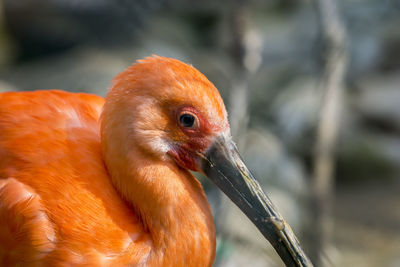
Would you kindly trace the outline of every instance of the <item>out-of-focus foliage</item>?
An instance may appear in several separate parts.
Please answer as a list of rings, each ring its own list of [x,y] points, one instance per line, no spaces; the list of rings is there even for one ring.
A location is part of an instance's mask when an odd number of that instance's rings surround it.
[[[227,103],[234,76],[235,60],[229,50],[233,37],[227,16],[235,1],[134,0],[0,0],[0,90],[28,90],[54,88],[95,93],[104,96],[112,77],[137,59],[154,54],[173,57],[189,62],[202,71],[219,88]],[[350,41],[350,64],[347,77],[339,140],[336,150],[337,154],[335,217],[335,236],[326,258],[335,266],[398,266],[400,262],[400,211],[398,207],[400,182],[400,2],[396,0],[340,0],[339,5]],[[289,0],[245,1],[249,14],[249,28],[246,40],[260,49],[260,58],[248,61],[249,65],[261,63],[248,77],[249,99],[249,129],[240,146],[247,163],[303,241],[309,221],[307,209],[308,184],[310,175],[316,124],[322,96],[319,84],[324,58],[316,13],[311,1]],[[246,266],[250,262],[255,266],[279,266],[276,255],[242,214],[211,185],[204,181],[209,197],[214,209],[219,234],[216,266]]]

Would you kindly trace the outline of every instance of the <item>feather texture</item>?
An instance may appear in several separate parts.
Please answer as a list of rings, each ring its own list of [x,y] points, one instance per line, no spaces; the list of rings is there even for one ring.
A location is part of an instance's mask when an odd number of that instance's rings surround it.
[[[170,125],[172,119],[164,111],[164,106],[175,106],[184,102],[200,109],[208,126],[207,133],[212,132],[216,124],[227,125],[226,111],[217,90],[206,78],[193,68],[176,60],[154,57],[140,62],[116,77],[105,103],[103,98],[87,94],[58,91],[10,92],[0,94],[0,266],[9,266],[127,266],[212,266],[215,252],[215,232],[209,205],[200,184],[190,172],[177,165],[167,153],[176,143],[183,142],[205,149],[205,142],[189,140],[177,129]],[[104,111],[100,122],[103,105]]]

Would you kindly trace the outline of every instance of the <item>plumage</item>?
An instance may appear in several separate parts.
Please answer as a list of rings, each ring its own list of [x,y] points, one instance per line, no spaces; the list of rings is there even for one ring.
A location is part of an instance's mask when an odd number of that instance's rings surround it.
[[[201,185],[189,171],[201,171],[217,184],[246,214],[269,240],[288,265],[306,260],[292,232],[264,194],[239,157],[230,136],[226,110],[217,89],[196,69],[177,60],[155,56],[141,60],[116,76],[105,99],[90,94],[62,92],[58,90],[0,93],[0,266],[212,266],[215,254],[215,231],[210,208]]]
[[[209,207],[199,184],[188,172],[184,172],[171,162],[166,165],[159,162],[152,163],[152,156],[147,157],[149,162],[138,162],[133,158],[133,165],[122,167],[127,171],[153,179],[152,185],[159,185],[164,194],[160,196],[146,192],[136,184],[125,184],[120,193],[113,186],[104,162],[101,150],[99,117],[105,100],[97,96],[52,90],[29,92],[9,92],[0,94],[0,237],[0,266],[13,266],[20,262],[29,264],[44,263],[51,266],[69,264],[97,266],[124,266],[131,264],[147,263],[153,266],[164,266],[211,265],[214,253],[215,237]],[[127,194],[134,195],[148,204],[149,214],[139,214],[135,207],[139,204],[126,201]],[[121,90],[129,90],[129,74],[141,65],[136,65],[119,76],[114,83],[123,83]],[[175,189],[170,197],[165,190],[167,181]],[[183,207],[178,211],[169,205],[178,200]],[[161,229],[164,227],[176,228],[171,232]],[[165,60],[152,58],[147,61],[161,61],[166,64]],[[114,117],[112,121],[122,121],[121,117]],[[140,73],[156,71],[143,69]],[[190,239],[198,240],[188,245]],[[185,229],[181,224],[190,224]],[[189,227],[192,232],[183,232]],[[123,143],[127,140],[113,140]],[[152,110],[142,110],[143,114]],[[194,205],[194,200],[202,203]],[[196,219],[202,221],[198,226]]]

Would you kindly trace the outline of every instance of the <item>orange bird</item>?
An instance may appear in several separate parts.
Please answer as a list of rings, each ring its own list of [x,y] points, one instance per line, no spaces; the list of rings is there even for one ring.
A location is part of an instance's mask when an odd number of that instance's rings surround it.
[[[9,92],[0,94],[0,266],[212,266],[215,254],[215,231],[211,212],[202,187],[189,170],[202,172],[234,201],[272,244],[288,266],[310,266],[311,264],[301,249],[292,231],[263,192],[240,158],[231,139],[226,110],[217,89],[196,69],[177,60],[155,56],[139,61],[115,77],[106,99],[93,95],[59,91]]]

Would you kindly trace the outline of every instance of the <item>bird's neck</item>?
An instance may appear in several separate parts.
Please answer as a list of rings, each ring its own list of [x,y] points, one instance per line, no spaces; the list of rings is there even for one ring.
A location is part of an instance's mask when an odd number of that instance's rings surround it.
[[[200,183],[195,179],[191,173],[178,167],[175,163],[156,160],[150,155],[139,151],[130,151],[128,156],[114,153],[105,157],[112,181],[117,189],[132,206],[139,215],[144,227],[149,233],[153,242],[153,250],[149,258],[149,266],[211,266],[215,251],[215,231],[210,208]]]

